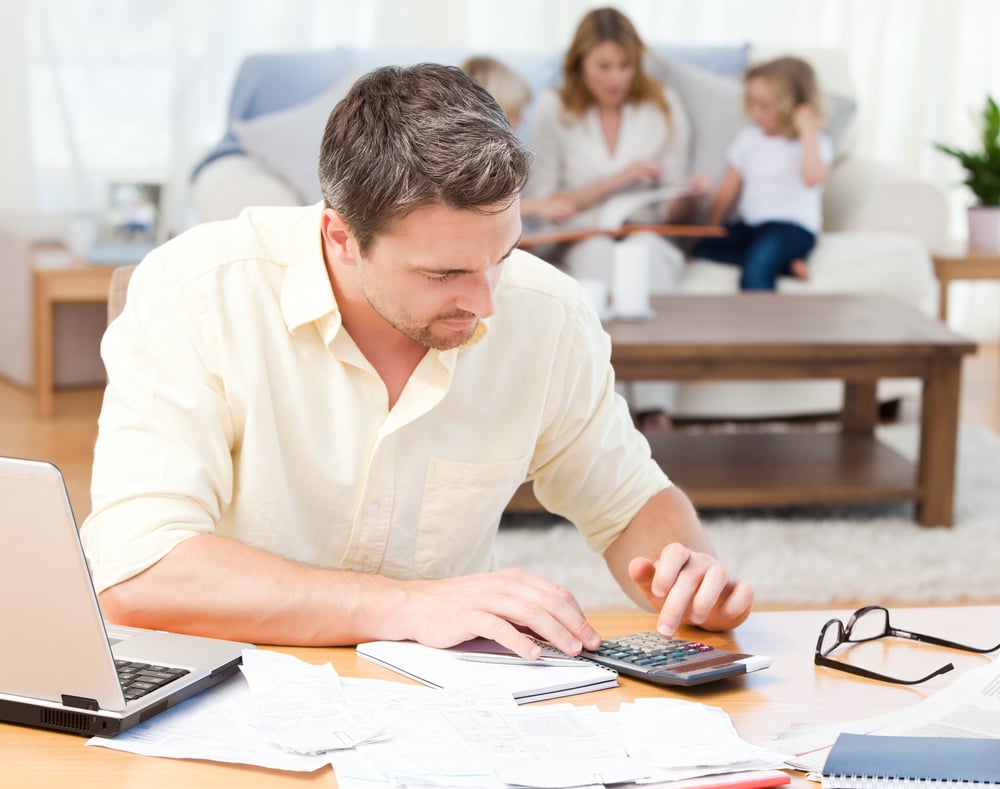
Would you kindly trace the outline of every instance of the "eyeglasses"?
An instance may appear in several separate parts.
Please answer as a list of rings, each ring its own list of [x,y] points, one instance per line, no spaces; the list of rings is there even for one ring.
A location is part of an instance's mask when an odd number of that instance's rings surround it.
[[[890,625],[888,611],[884,606],[864,606],[853,613],[846,625],[840,619],[830,619],[822,627],[816,647],[814,663],[869,678],[906,685],[920,684],[936,676],[953,670],[954,666],[950,662],[922,678],[909,680],[896,678],[829,658],[830,653],[842,645],[865,642],[891,636],[982,654],[1000,650],[1000,644],[986,648],[973,647],[948,640],[895,628]]]

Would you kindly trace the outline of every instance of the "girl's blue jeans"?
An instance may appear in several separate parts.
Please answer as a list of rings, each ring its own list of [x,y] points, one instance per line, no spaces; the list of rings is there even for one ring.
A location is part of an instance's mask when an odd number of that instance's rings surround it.
[[[816,235],[797,224],[776,221],[753,225],[738,222],[726,225],[727,235],[723,237],[701,239],[692,250],[693,256],[742,267],[740,286],[743,291],[764,290],[775,290],[778,276],[789,274],[792,261],[799,258],[805,259],[816,243]]]

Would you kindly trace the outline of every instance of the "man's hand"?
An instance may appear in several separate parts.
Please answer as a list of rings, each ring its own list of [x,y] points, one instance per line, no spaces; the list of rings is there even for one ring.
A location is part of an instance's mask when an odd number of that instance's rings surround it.
[[[518,569],[500,571],[433,581],[407,582],[406,601],[401,613],[407,630],[406,637],[429,646],[448,647],[476,637],[490,638],[507,647],[522,657],[534,659],[540,655],[540,647],[521,630],[527,630],[570,655],[577,655],[583,648],[596,649],[601,638],[587,621],[577,602],[569,591],[547,580]]]
[[[733,580],[714,556],[692,550],[679,543],[665,545],[655,563],[644,557],[633,558],[628,566],[629,575],[653,608],[659,612],[657,630],[664,635],[673,636],[682,622],[688,622],[710,630],[723,630],[739,626],[749,615],[753,600],[753,590],[749,583]]]

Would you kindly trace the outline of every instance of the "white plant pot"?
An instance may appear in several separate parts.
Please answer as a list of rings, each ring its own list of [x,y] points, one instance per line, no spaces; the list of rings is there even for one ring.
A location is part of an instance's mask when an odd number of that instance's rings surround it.
[[[988,206],[973,206],[968,208],[969,248],[974,250],[989,251],[1000,251],[1000,207]]]

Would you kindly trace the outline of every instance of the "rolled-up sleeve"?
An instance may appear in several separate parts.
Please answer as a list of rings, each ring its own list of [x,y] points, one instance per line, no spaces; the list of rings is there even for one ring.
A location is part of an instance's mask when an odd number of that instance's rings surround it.
[[[126,308],[108,329],[102,342],[102,355],[109,375],[95,451],[92,484],[93,510],[80,529],[98,592],[150,567],[182,541],[194,535],[213,532],[233,493],[232,424],[220,378],[215,375],[217,347],[211,332],[212,321],[208,305],[192,298],[169,265],[154,253],[136,269],[130,284]]]
[[[603,553],[653,495],[673,484],[651,456],[650,446],[643,435],[633,427],[625,400],[615,392],[614,375],[610,362],[611,341],[588,304],[577,304],[561,337],[558,357],[561,369],[554,370],[551,400],[546,404],[545,427],[538,444],[532,475],[536,497],[546,508],[574,522],[594,552]]]

